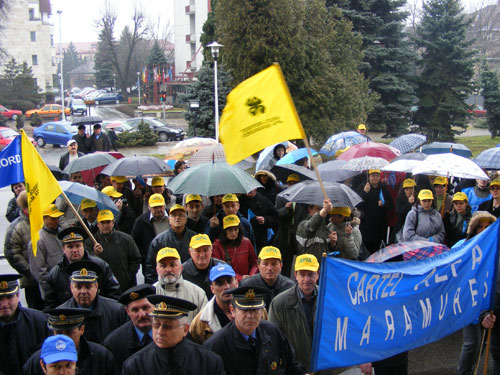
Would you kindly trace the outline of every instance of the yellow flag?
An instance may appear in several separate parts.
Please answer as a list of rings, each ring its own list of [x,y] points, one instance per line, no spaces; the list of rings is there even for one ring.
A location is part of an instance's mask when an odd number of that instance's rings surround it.
[[[49,169],[40,156],[28,138],[25,132],[22,129],[21,149],[23,169],[28,200],[31,237],[32,246],[34,255],[36,256],[37,246],[37,242],[39,238],[39,231],[43,225],[43,212],[62,192],[61,188]]]
[[[244,81],[231,91],[227,97],[227,102],[222,115],[219,128],[220,140],[224,147],[227,163],[233,164],[270,145],[288,140],[305,138],[305,134],[281,70],[278,64],[274,64]]]

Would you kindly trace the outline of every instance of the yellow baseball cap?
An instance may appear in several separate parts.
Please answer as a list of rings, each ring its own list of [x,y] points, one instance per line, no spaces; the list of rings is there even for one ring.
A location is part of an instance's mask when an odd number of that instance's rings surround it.
[[[151,186],[164,186],[165,184],[164,179],[161,177],[157,176],[152,178]]]
[[[351,213],[351,209],[348,207],[335,207],[328,213],[331,215],[341,215],[345,217],[350,217]]]
[[[97,207],[97,203],[94,201],[90,199],[86,198],[83,198],[80,204],[80,208],[82,211],[88,208],[92,208]]]
[[[491,187],[492,186],[500,186],[500,179],[494,179],[490,182],[489,186]]]
[[[277,259],[282,260],[281,252],[280,251],[277,247],[271,246],[266,246],[261,249],[261,250],[258,256],[258,258],[262,260],[267,259]]]
[[[160,249],[157,254],[156,261],[156,262],[160,262],[162,259],[169,258],[175,258],[180,260],[180,256],[178,252],[175,248],[167,247]]]
[[[107,186],[103,188],[101,192],[109,196],[109,197],[116,198],[122,197],[123,194],[118,192],[113,186]]]
[[[415,180],[411,179],[405,179],[403,182],[403,190],[404,188],[408,188],[415,187],[416,185],[416,184]]]
[[[447,178],[442,176],[437,176],[434,181],[433,184],[436,185],[446,185],[447,183]]]
[[[111,179],[111,181],[114,181],[118,183],[123,183],[128,182],[128,179],[126,177],[122,176],[112,176]]]
[[[165,201],[164,197],[160,194],[152,194],[149,199],[148,201],[148,205],[151,207],[154,207],[161,206],[165,205]]]
[[[357,128],[359,130],[366,130],[366,125],[364,124],[359,124]]]
[[[193,201],[200,201],[201,203],[202,199],[201,196],[197,194],[188,194],[185,199],[185,202],[186,204]]]
[[[57,206],[54,204],[50,204],[43,212],[43,216],[49,216],[53,218],[57,218],[63,215],[64,215],[64,213],[58,210]]]
[[[432,200],[434,199],[432,191],[427,189],[424,189],[419,192],[418,197],[419,200],[426,200],[430,199]]]
[[[223,196],[222,200],[222,204],[226,203],[227,202],[239,202],[239,201],[238,197],[234,194],[227,194]]]
[[[462,192],[458,192],[453,195],[452,201],[463,201],[468,202],[468,198],[466,194]]]
[[[368,173],[369,175],[375,173],[381,174],[381,170],[379,169],[370,169]]]
[[[229,227],[237,226],[240,224],[240,220],[238,216],[236,215],[228,215],[223,218],[223,229],[225,229]]]
[[[110,220],[114,220],[114,216],[112,212],[109,210],[100,210],[97,217],[97,222],[107,221]]]
[[[286,180],[286,183],[291,182],[300,182],[300,177],[296,174],[292,174],[288,175],[288,176]]]
[[[184,206],[177,204],[176,204],[170,208],[169,213],[171,214],[173,211],[178,210],[183,210],[181,211],[186,212],[186,210]]]
[[[189,247],[194,249],[198,248],[202,246],[209,246],[213,245],[208,235],[204,234],[200,234],[193,236],[190,241]]]
[[[295,267],[295,271],[305,270],[308,271],[316,272],[319,268],[319,264],[317,259],[314,255],[310,254],[302,254],[296,258]]]

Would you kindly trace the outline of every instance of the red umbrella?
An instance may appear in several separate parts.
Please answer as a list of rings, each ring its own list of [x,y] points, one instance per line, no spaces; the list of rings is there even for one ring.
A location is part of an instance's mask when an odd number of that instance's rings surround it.
[[[379,157],[385,159],[389,161],[400,155],[400,151],[395,148],[385,144],[369,141],[363,142],[350,147],[349,149],[338,156],[337,159],[339,159],[348,161],[352,159],[359,158],[364,156]]]
[[[85,171],[81,171],[83,182],[87,185],[93,187],[95,178],[106,166],[107,165],[102,165],[104,166],[97,167],[93,169]],[[124,157],[123,153],[117,152],[106,152],[115,158],[116,159],[120,159]]]

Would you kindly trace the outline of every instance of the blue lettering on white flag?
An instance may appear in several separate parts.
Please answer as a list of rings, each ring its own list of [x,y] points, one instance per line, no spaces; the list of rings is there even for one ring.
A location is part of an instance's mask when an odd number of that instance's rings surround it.
[[[380,360],[438,340],[472,323],[478,323],[480,312],[493,308],[498,257],[499,220],[480,234],[456,248],[435,257],[419,260],[378,264],[358,262],[329,257],[323,258],[321,269],[319,296],[316,314],[311,366],[313,372]]]
[[[20,136],[16,136],[15,139],[0,152],[0,187],[3,187],[20,182],[24,182],[24,178],[22,162],[21,151],[21,141]]]

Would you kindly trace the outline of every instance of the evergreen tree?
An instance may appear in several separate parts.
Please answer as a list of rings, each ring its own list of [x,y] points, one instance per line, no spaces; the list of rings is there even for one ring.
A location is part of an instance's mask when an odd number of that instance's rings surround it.
[[[27,110],[32,108],[40,101],[41,97],[39,93],[39,89],[35,82],[33,75],[32,68],[25,62],[18,64],[15,59],[12,58],[6,65],[4,73],[0,78],[0,102],[5,106],[17,109]]]
[[[77,51],[72,42],[71,41],[68,47],[63,54],[63,68],[64,80],[65,84],[69,84],[70,80],[69,77],[69,73],[73,70],[80,66],[82,62],[78,55]],[[58,73],[60,73],[60,68],[58,65]]]
[[[158,66],[168,63],[164,52],[161,48],[158,42],[159,41],[155,41],[151,49],[147,59],[147,64],[149,67]]]
[[[416,43],[422,53],[419,65],[421,73],[418,79],[417,95],[418,99],[418,109],[415,115],[414,123],[418,124],[422,132],[427,134],[428,140],[453,141],[454,135],[462,133],[455,128],[466,129],[467,107],[465,101],[471,91],[471,81],[474,71],[474,53],[471,49],[471,42],[466,39],[466,31],[470,21],[463,13],[459,0],[430,0],[424,3],[424,12],[422,20],[418,26]]]
[[[202,28],[202,33],[200,37],[200,43],[205,46],[211,43],[216,40],[216,32],[215,11],[217,3],[217,0],[211,0],[211,11],[208,15],[206,20]],[[203,48],[204,61],[211,61],[212,59],[211,52],[210,48]]]
[[[353,22],[353,30],[362,35],[364,58],[360,69],[370,81],[370,89],[380,94],[380,99],[369,114],[367,122],[372,130],[385,131],[387,135],[392,137],[405,133],[408,127],[410,109],[415,100],[414,89],[411,76],[416,57],[411,50],[407,36],[403,31],[404,21],[408,16],[407,12],[401,11],[407,0],[328,0],[327,5],[331,7],[336,4],[342,9],[343,15]]]
[[[186,111],[185,118],[189,122],[188,136],[194,135],[204,137],[210,137],[215,138],[214,87],[214,77],[213,66],[205,62],[198,73],[197,80],[190,84],[186,94],[181,94],[179,97],[187,103],[189,99],[197,99],[200,103],[200,107],[198,111]],[[230,82],[232,78],[229,73],[221,69],[221,65],[218,65],[218,95],[220,116],[226,103],[226,98],[230,91]]]
[[[480,80],[482,90],[482,94],[484,98],[484,106],[487,111],[486,119],[492,138],[500,135],[500,94],[499,79],[497,73],[491,70],[490,69],[486,61],[482,61]]]
[[[111,87],[113,86],[113,65],[111,61],[111,55],[109,50],[109,46],[104,39],[103,31],[102,30],[99,36],[99,41],[97,46],[97,50],[95,56],[94,66],[95,72],[95,78],[96,84],[98,88]]]

